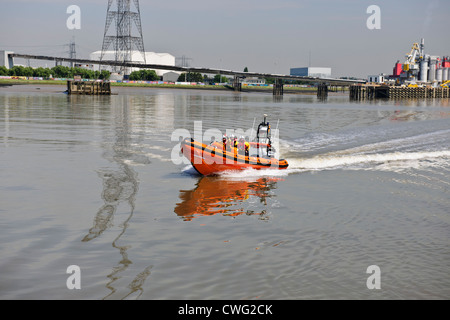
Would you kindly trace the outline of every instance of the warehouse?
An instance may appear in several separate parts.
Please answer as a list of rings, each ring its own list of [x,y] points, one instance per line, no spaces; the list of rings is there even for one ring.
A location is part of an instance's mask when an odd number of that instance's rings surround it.
[[[157,64],[164,65],[175,66],[175,57],[169,53],[165,53],[145,52],[145,64]],[[144,63],[143,57],[139,51],[132,51],[131,58],[132,62],[140,63]],[[102,60],[107,61],[112,61],[116,60],[114,51],[106,51],[103,56]],[[96,51],[90,54],[90,60],[100,60],[101,51]],[[156,69],[155,71],[157,75],[162,77],[162,76],[169,71],[163,70]],[[131,68],[131,70],[126,70],[130,73],[139,70],[139,68]],[[112,67],[108,67],[110,71]]]
[[[291,68],[290,71],[290,75],[294,76],[315,77],[326,78],[330,78],[331,76],[331,68],[323,67],[302,67],[300,68]]]

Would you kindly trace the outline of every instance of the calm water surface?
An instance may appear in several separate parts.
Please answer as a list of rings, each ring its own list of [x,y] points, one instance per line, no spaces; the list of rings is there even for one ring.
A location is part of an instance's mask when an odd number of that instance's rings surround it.
[[[276,101],[271,94],[159,89],[115,89],[117,95],[102,97],[64,95],[61,87],[14,86],[0,88],[0,299],[450,299],[450,104],[448,100],[353,103],[345,96],[331,96],[325,101],[306,95],[287,95]],[[251,129],[255,116],[257,123],[266,112],[274,124],[279,120],[280,154],[291,166],[285,171],[250,171],[242,173],[227,173],[218,177],[199,177],[188,163],[176,164],[170,158],[178,153],[179,139],[171,134],[178,128],[194,133],[194,121],[202,120],[202,129]],[[368,290],[366,268],[376,264],[381,270],[381,290]],[[69,290],[66,285],[70,264],[81,267],[81,290]]]

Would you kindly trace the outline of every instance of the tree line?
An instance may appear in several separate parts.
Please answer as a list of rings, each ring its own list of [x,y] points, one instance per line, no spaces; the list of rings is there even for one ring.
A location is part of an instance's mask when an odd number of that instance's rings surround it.
[[[143,70],[135,71],[131,72],[130,77],[129,75],[129,80],[134,81],[142,80],[145,81],[156,81],[160,80],[160,78],[156,73],[154,70],[142,69]]]
[[[207,76],[197,72],[192,72],[188,73],[181,73],[177,80],[179,82],[198,82],[196,83],[208,82],[223,83],[228,82],[228,78],[220,75],[216,75],[213,79],[209,79]],[[161,79],[154,70],[138,70],[140,71],[135,71],[130,74],[129,80],[134,81],[142,80],[145,81],[157,81]]]
[[[69,67],[60,65],[52,68],[46,68],[40,67],[36,68],[20,66],[15,66],[9,69],[4,66],[0,66],[0,76],[13,76],[36,77],[41,77],[45,79],[54,78],[72,78],[75,76],[79,76],[84,79],[99,79],[108,80],[111,74],[108,70],[97,71],[76,67]],[[191,73],[182,73],[179,77],[177,81],[182,82],[226,83],[230,80],[222,75],[216,75],[211,79],[197,72],[193,72]],[[143,69],[141,70],[132,72],[129,77],[129,80],[136,81],[140,80],[147,81],[157,81],[162,79],[154,70]],[[286,80],[285,83],[298,84],[307,84],[307,82],[301,81]],[[266,84],[273,84],[276,80],[273,78],[265,78]],[[243,72],[248,72],[248,68],[246,67]]]
[[[20,66],[15,66],[9,69],[4,66],[0,66],[0,76],[12,76],[35,77],[40,77],[44,79],[55,78],[74,78],[74,76],[79,76],[84,79],[101,79],[106,80],[110,78],[110,72],[105,70],[99,71],[90,70],[78,67],[56,66],[52,68],[46,68],[40,67],[36,68]],[[183,82],[187,81],[192,82],[207,82],[207,80],[212,80],[211,82],[228,82],[227,78],[223,76],[217,75],[212,79],[209,79],[197,72],[191,73],[183,73],[179,76],[178,81]],[[134,71],[129,75],[129,80],[134,81],[157,81],[162,79],[159,77],[154,70],[142,69],[143,70]]]
[[[4,66],[0,66],[0,76],[13,76],[36,77],[41,77],[45,79],[52,78],[72,78],[75,76],[79,76],[84,79],[100,79],[107,80],[110,76],[110,72],[106,70],[98,71],[90,70],[78,67],[56,66],[52,68],[46,68],[40,67],[36,68],[20,66],[15,66],[9,69]]]

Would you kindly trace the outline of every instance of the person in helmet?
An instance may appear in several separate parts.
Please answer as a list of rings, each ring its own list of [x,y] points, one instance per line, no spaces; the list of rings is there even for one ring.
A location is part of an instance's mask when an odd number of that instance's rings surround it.
[[[235,147],[233,148],[237,147],[237,138],[233,133],[230,137],[230,147]]]
[[[238,152],[240,154],[247,156],[249,155],[249,150],[250,146],[249,142],[245,141],[245,140],[244,136],[240,136],[237,146]]]
[[[226,135],[225,133],[222,137],[223,148],[223,152],[224,151],[228,150],[226,149],[229,148],[229,143],[228,139],[229,140]]]

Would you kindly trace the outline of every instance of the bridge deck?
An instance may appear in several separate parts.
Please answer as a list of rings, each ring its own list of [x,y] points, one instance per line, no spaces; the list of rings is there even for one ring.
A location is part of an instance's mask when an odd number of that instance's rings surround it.
[[[152,64],[146,64],[130,62],[104,61],[58,57],[36,55],[13,53],[9,55],[18,58],[53,61],[64,62],[72,62],[82,64],[91,64],[102,65],[117,66],[135,68],[152,69],[167,70],[183,72],[196,72],[208,74],[214,74],[229,75],[237,77],[248,77],[271,78],[286,80],[298,80],[319,83],[324,83],[332,85],[349,85],[361,83],[366,83],[362,80],[354,80],[330,78],[308,77],[277,74],[249,72],[243,72],[228,70],[211,68],[197,67],[183,67],[166,65]]]

